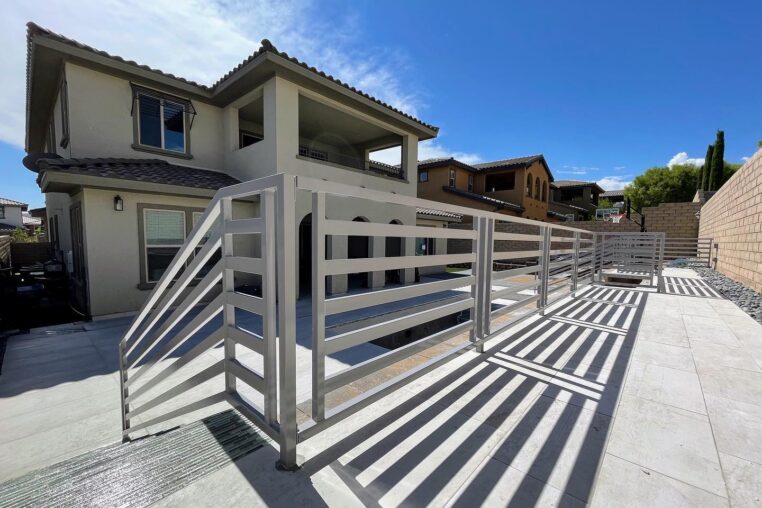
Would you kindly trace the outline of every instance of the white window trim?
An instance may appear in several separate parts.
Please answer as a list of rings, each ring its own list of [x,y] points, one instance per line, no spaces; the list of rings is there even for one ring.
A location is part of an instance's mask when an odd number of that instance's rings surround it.
[[[138,146],[150,149],[159,149],[174,153],[183,154],[187,153],[187,132],[186,119],[187,111],[185,105],[170,100],[157,97],[144,93],[138,93],[137,107],[137,132],[138,136],[137,141]],[[159,101],[160,111],[159,109],[160,130],[161,146],[157,147],[150,145],[142,144],[141,123],[141,110],[140,97],[142,96],[149,97]],[[164,118],[164,102],[168,102],[181,108],[183,112],[182,116],[183,124],[183,146],[182,150],[178,150],[170,149],[165,147]]]

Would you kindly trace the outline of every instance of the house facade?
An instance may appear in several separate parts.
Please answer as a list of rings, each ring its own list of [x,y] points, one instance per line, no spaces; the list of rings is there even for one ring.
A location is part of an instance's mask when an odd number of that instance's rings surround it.
[[[554,178],[543,156],[536,155],[469,165],[455,159],[432,159],[418,162],[418,196],[422,198],[543,221],[556,221],[561,219],[549,209],[550,187]]]
[[[0,197],[0,235],[7,235],[13,233],[16,229],[25,227],[23,212],[27,210],[28,205],[24,203],[3,197]]]
[[[142,304],[216,191],[221,187],[278,173],[301,175],[412,196],[416,194],[417,142],[435,137],[437,128],[411,117],[275,49],[267,40],[262,47],[212,86],[205,86],[107,54],[29,23],[28,28],[28,56],[26,166],[38,174],[38,183],[46,196],[46,209],[52,240],[69,266],[80,306],[93,316],[133,311]],[[346,199],[327,203],[329,218],[415,225],[415,208],[371,206]],[[365,237],[333,237],[327,248],[333,258],[388,256],[385,243]],[[299,284],[310,280],[310,201],[298,197]],[[329,291],[343,293],[352,284],[379,287],[387,282],[381,273],[331,277]],[[372,161],[373,152],[391,148],[399,151],[399,167]],[[240,214],[257,214],[258,202],[237,204]],[[259,250],[258,239],[241,239],[243,249]],[[394,246],[412,253],[414,244]],[[413,276],[406,272],[400,276],[403,283]]]
[[[598,206],[599,197],[604,191],[597,183],[591,182],[572,180],[560,180],[552,183],[552,201],[550,207],[552,211],[566,215],[572,220],[587,220],[594,217]]]

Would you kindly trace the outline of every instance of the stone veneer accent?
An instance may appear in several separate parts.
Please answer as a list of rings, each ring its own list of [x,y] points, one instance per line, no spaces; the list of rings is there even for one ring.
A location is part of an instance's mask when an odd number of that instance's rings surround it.
[[[751,287],[757,291],[762,292],[762,150],[759,150],[709,199],[701,210],[699,233],[700,237],[712,237],[718,248],[712,254],[717,257],[717,270],[735,280]]]

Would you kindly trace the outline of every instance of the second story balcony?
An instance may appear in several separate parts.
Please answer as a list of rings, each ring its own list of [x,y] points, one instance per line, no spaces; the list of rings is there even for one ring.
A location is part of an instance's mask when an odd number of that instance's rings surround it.
[[[310,147],[301,144],[299,147],[299,156],[308,158],[362,171],[366,171],[389,177],[395,178],[404,179],[404,173],[401,167],[372,160],[369,160],[340,153],[308,148]]]

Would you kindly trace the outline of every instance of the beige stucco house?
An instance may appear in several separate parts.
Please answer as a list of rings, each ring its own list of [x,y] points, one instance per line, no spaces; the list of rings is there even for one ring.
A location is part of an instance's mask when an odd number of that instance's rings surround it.
[[[0,197],[0,235],[5,235],[13,233],[16,229],[25,227],[23,212],[27,210],[28,204],[7,198]]]
[[[416,192],[418,141],[434,138],[438,130],[275,49],[266,39],[260,49],[209,87],[99,51],[30,23],[28,27],[28,54],[26,166],[38,173],[38,183],[45,195],[52,240],[69,266],[80,306],[94,316],[133,311],[141,305],[216,190],[230,184],[284,172],[414,196]],[[329,218],[408,224],[416,224],[415,208],[360,205],[348,199],[327,208]],[[413,243],[391,244],[365,237],[334,237],[327,247],[334,258],[394,255],[389,249],[414,250]],[[310,204],[306,196],[298,205],[299,275],[302,285],[310,280]],[[332,277],[328,289],[337,294],[354,284],[378,287],[388,283],[382,272]],[[399,167],[372,161],[372,152],[393,147],[400,151]],[[409,282],[413,271],[399,273],[400,282]],[[258,249],[255,241],[247,248]]]

